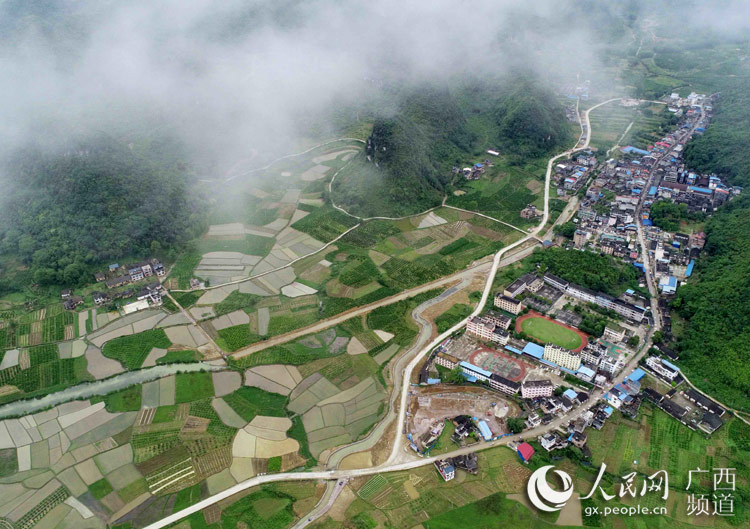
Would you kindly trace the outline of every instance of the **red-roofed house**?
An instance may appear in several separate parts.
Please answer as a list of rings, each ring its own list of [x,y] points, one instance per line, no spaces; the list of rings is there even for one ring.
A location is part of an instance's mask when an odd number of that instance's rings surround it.
[[[524,462],[528,462],[535,452],[531,445],[525,442],[517,446],[517,451],[519,455]]]

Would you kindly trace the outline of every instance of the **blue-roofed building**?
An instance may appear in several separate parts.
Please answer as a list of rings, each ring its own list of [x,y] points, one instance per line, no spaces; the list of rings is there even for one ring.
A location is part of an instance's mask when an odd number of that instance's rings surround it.
[[[473,377],[480,380],[484,381],[488,381],[492,373],[486,370],[465,361],[458,362],[464,375],[468,377]]]
[[[441,379],[437,378],[428,378],[427,380],[427,384],[437,384],[441,383]]]
[[[645,371],[640,368],[636,368],[627,378],[628,380],[639,381],[645,376]]]
[[[562,366],[558,366],[560,370],[566,373],[571,375],[575,375],[575,371],[572,370]]]
[[[524,348],[522,352],[537,359],[542,359],[544,352],[544,347],[532,342],[528,342]]]
[[[113,272],[119,269],[120,267],[119,263],[109,264],[109,271],[112,272]]]
[[[504,348],[509,351],[519,355],[523,353],[523,351],[511,346],[507,346],[507,344]]]
[[[680,368],[668,361],[664,359],[661,359],[661,363],[666,366],[675,371],[680,371]]]
[[[639,154],[645,156],[649,154],[649,152],[645,150],[636,148],[632,146],[627,146],[622,148],[621,147],[621,151],[627,154]]]
[[[614,411],[615,410],[611,407],[605,407],[603,411],[607,416],[611,416]]]
[[[559,367],[559,365],[555,363],[550,361],[543,358],[538,359],[538,361],[543,364],[547,365],[556,369],[560,368]]]
[[[572,389],[568,389],[564,391],[562,395],[566,397],[572,401],[576,399],[577,397],[577,392]]]
[[[577,376],[585,381],[589,382],[593,379],[595,375],[595,371],[583,365],[581,365],[576,373],[576,377]]]
[[[694,186],[688,186],[689,191],[697,193],[706,194],[710,195],[714,192],[712,190],[704,187]]]
[[[483,420],[479,420],[477,423],[478,428],[481,435],[485,441],[490,441],[493,436],[491,431],[487,423]]]
[[[645,271],[644,265],[641,263],[634,262],[633,264],[637,269],[638,267],[641,271]]]
[[[690,261],[687,267],[685,275],[686,277],[690,277],[692,274],[694,268],[695,262],[695,260],[690,260]]]
[[[659,282],[659,286],[663,293],[668,294],[674,294],[677,289],[677,278],[673,276],[669,276],[664,278]]]
[[[653,196],[657,194],[657,190],[658,190],[657,186],[651,186],[649,189],[648,194],[649,196]]]
[[[463,374],[467,381],[473,383],[477,382],[477,378],[473,376],[469,375],[468,375],[464,372]]]
[[[474,166],[474,167],[479,169],[483,167],[483,164],[481,163],[476,163]]]

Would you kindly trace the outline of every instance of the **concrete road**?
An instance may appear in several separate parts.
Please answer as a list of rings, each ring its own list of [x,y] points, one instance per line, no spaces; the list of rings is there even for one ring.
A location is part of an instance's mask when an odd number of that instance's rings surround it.
[[[253,477],[148,526],[147,529],[160,529],[246,489],[266,483],[282,481],[320,479],[330,480],[371,475],[383,472],[406,470],[433,463],[439,457],[416,458],[410,453],[411,460],[396,462],[405,459],[402,455],[403,434],[411,376],[414,370],[428,353],[446,338],[464,326],[468,318],[463,320],[433,340],[413,357],[405,368],[402,379],[396,431],[393,449],[387,461],[378,467],[360,469],[281,473]],[[587,148],[590,142],[591,132],[589,115],[591,111],[618,98],[613,98],[592,107],[584,112],[586,126],[583,130],[577,146],[549,159],[546,170],[543,215],[538,226],[530,231],[528,235],[512,244],[503,248],[494,255],[480,303],[470,317],[479,314],[489,298],[497,271],[506,254],[532,240],[536,239],[549,219],[549,199],[552,168],[555,161]],[[524,437],[538,437],[572,420],[574,411],[578,414],[593,406],[609,388],[621,382],[648,348],[644,345],[640,352],[632,357],[627,366],[611,384],[592,393],[587,406],[577,408],[546,425],[523,432]],[[506,445],[514,442],[514,438],[508,437],[476,446],[467,447],[441,455],[440,459],[487,449],[492,447]],[[351,313],[343,319],[354,317]],[[308,329],[305,333],[314,332]]]

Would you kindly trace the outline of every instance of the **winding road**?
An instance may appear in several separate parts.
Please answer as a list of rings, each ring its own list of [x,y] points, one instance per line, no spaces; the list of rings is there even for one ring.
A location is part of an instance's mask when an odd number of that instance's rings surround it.
[[[443,340],[464,326],[468,317],[435,338],[419,350],[409,362],[402,375],[395,437],[391,454],[385,463],[376,467],[342,470],[328,470],[309,472],[294,472],[256,476],[227,489],[148,526],[147,529],[160,529],[246,489],[266,483],[282,481],[321,479],[330,480],[370,475],[378,473],[403,470],[431,464],[438,457],[414,458],[413,454],[403,451],[403,435],[409,389],[413,372],[426,355]],[[543,214],[538,226],[529,231],[524,237],[498,251],[494,256],[480,301],[470,317],[480,313],[490,296],[495,277],[504,255],[530,241],[536,240],[538,235],[545,227],[549,219],[549,204],[550,186],[553,164],[559,159],[588,148],[591,139],[590,112],[603,105],[621,98],[613,98],[591,107],[584,112],[585,124],[576,147],[567,150],[549,159],[545,177]],[[461,449],[439,456],[443,458],[509,444],[513,438],[506,438]],[[552,430],[571,420],[571,414],[560,416],[549,424],[526,431],[523,435],[536,436]],[[612,384],[619,383],[624,377],[628,367],[636,365],[641,355],[647,350],[644,346],[639,354],[633,356],[630,362]],[[594,405],[603,394],[606,388],[594,391],[589,406],[572,410],[578,413]],[[420,337],[424,336],[426,328],[432,329],[431,324],[424,319],[421,323]],[[375,428],[385,431],[387,419]],[[312,515],[323,510],[320,503]],[[312,521],[316,517],[308,516]]]

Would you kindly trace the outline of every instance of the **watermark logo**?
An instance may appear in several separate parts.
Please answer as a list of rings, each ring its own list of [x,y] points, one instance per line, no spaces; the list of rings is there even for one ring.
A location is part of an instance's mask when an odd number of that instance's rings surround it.
[[[605,479],[606,464],[602,464],[588,494],[579,498],[583,500],[595,499],[605,502],[605,505],[586,505],[584,511],[585,516],[633,515],[667,515],[666,505],[654,507],[640,504],[630,505],[606,505],[611,501],[621,503],[628,499],[638,499],[650,494],[658,494],[665,503],[669,496],[669,476],[666,470],[659,470],[648,476],[633,471],[613,480],[610,475]],[[726,516],[734,516],[736,484],[736,468],[713,468],[713,490],[711,494],[706,485],[701,483],[702,474],[710,474],[709,470],[697,468],[689,471],[686,490],[689,494],[687,500],[687,516],[707,515]],[[532,505],[541,511],[554,512],[561,510],[571,498],[574,492],[572,479],[568,473],[557,469],[551,464],[538,469],[531,475],[527,484],[527,495]],[[552,488],[547,480],[550,469],[559,479],[562,487]],[[709,482],[709,476],[705,476],[704,482]]]
[[[537,469],[530,477],[527,486],[527,492],[529,500],[537,509],[547,512],[555,512],[561,510],[566,503],[571,497],[573,493],[573,484],[570,475],[563,471],[555,469],[553,471],[560,479],[562,483],[562,490],[556,490],[551,487],[547,480],[547,475],[550,469],[554,469],[554,465],[549,465]]]

